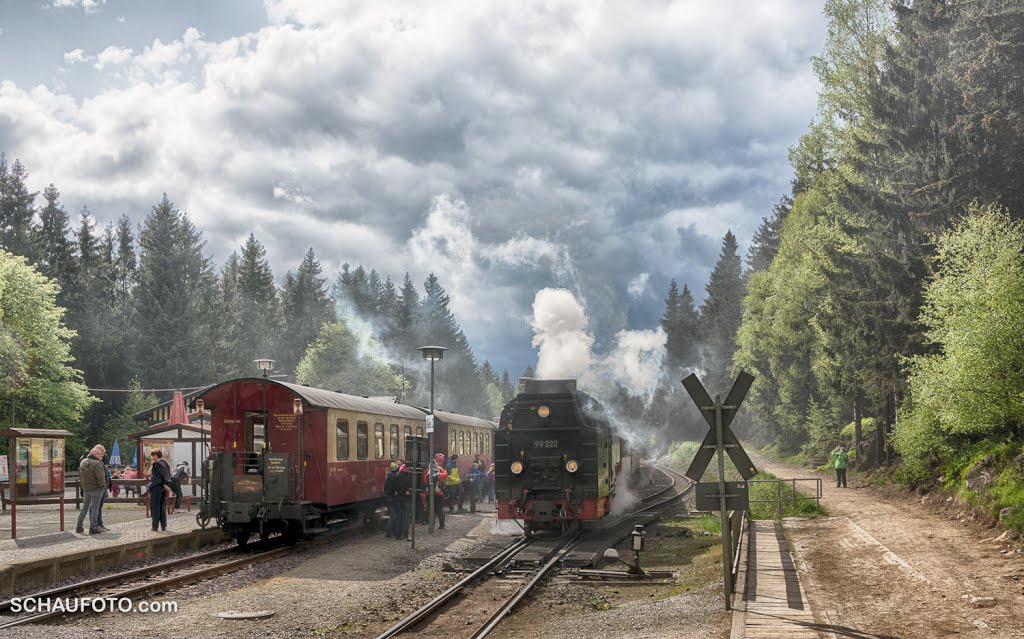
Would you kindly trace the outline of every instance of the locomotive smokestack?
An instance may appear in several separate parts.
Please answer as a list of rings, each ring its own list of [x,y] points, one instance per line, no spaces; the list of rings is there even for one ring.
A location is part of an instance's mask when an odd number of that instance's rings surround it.
[[[518,393],[525,393],[527,384],[533,380],[533,378],[524,376],[518,378]]]

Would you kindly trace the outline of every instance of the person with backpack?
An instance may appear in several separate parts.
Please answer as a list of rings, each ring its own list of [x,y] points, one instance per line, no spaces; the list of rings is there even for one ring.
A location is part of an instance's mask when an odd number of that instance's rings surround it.
[[[443,504],[444,491],[448,475],[446,471],[443,467],[443,455],[438,454],[425,471],[424,469],[423,479],[425,488],[423,499],[425,507],[429,495],[428,491],[432,490],[434,495],[435,503],[434,513],[439,523],[438,529],[445,529],[445,516]]]
[[[447,475],[444,484],[448,502],[449,514],[454,514],[455,510],[457,506],[461,509],[462,494],[461,479],[458,466],[458,454],[453,452],[445,468]]]

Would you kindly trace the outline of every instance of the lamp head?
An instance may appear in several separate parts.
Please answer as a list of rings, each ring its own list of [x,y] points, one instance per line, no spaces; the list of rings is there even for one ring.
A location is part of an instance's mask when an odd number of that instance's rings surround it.
[[[267,377],[270,370],[272,370],[275,360],[269,359],[261,359],[263,358],[254,360],[257,366],[257,369],[263,371],[263,377]]]
[[[417,348],[421,353],[423,359],[433,361],[444,359],[443,358],[444,351],[449,350],[445,347],[437,346],[426,346]]]

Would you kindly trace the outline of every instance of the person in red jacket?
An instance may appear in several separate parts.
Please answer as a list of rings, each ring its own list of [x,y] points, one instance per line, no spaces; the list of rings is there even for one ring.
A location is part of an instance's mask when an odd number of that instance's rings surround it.
[[[439,522],[438,529],[445,529],[445,517],[443,505],[443,488],[448,475],[443,466],[444,458],[442,454],[438,454],[435,458],[424,471],[423,476],[424,486],[428,487],[424,491],[424,504],[426,507],[427,501],[427,490],[434,490],[434,513]]]

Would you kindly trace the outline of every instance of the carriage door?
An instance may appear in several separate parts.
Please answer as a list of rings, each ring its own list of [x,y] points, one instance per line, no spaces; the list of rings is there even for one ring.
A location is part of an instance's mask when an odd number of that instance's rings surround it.
[[[266,421],[266,416],[264,412],[260,411],[245,411],[243,426],[243,443],[244,451],[249,452],[256,452],[260,451],[264,448],[266,431],[265,427]]]

